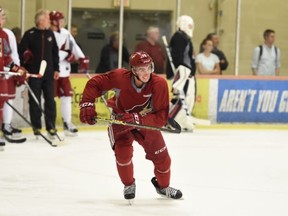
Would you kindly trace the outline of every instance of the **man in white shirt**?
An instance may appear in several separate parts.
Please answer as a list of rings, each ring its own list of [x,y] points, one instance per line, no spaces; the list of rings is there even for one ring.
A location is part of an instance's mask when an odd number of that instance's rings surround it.
[[[265,30],[263,35],[264,39],[264,44],[257,47],[254,50],[252,62],[252,71],[253,75],[262,75],[279,76],[280,74],[280,49],[278,48],[274,45],[275,39],[275,31],[270,29],[266,29],[268,30]]]

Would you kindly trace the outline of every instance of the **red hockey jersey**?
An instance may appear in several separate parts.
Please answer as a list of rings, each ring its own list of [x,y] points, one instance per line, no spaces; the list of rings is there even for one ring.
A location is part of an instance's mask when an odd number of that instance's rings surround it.
[[[124,69],[117,69],[107,73],[95,76],[86,83],[81,102],[90,102],[94,103],[95,99],[106,93],[107,91],[112,90],[115,92],[115,96],[108,100],[108,105],[113,109],[113,113],[117,114],[122,113],[132,113],[136,112],[141,114],[143,117],[143,124],[160,127],[164,126],[167,122],[169,109],[169,95],[167,83],[165,79],[153,73],[152,73],[149,81],[140,88],[137,88],[134,82],[134,77],[131,71]]]

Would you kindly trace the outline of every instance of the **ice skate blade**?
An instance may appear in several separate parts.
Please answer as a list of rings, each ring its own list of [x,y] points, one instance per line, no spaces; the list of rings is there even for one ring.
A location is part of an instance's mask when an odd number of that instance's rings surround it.
[[[74,137],[78,136],[78,134],[76,131],[75,133],[65,130],[64,131],[64,135],[68,137]]]
[[[52,145],[57,146],[62,146],[66,145],[66,142],[64,140],[60,141],[57,139],[55,140],[51,140],[52,144]]]
[[[127,199],[129,205],[133,205],[134,203],[134,199]]]
[[[56,140],[56,136],[52,135],[51,136],[48,132],[47,137],[52,141]]]
[[[12,138],[19,138],[23,135],[21,133],[12,133]]]
[[[194,131],[194,129],[182,128],[181,132],[188,132],[193,133]]]
[[[169,200],[184,200],[183,196],[180,198],[176,199],[169,197],[165,196],[167,195],[159,194],[158,192],[158,194],[160,197],[160,199]]]
[[[26,138],[24,137],[20,137],[16,138],[11,135],[3,134],[4,139],[8,141],[9,143],[20,144],[25,142],[26,140]]]

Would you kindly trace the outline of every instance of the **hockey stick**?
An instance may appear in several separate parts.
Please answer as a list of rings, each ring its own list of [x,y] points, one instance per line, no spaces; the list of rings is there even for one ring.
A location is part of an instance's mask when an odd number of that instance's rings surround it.
[[[22,74],[18,72],[13,72],[7,71],[9,72],[1,71],[0,70],[0,74],[4,75],[15,76],[21,76]],[[27,73],[27,77],[30,78],[28,77],[37,78],[41,78],[42,77],[41,74],[33,74]]]
[[[40,65],[39,74],[40,78],[43,77],[44,74],[47,66],[47,62],[44,60],[42,60]]]
[[[99,121],[107,122],[110,124],[115,124],[120,125],[129,126],[137,128],[152,130],[163,131],[173,133],[177,133],[177,134],[181,133],[181,128],[179,124],[175,121],[172,119],[168,119],[168,121],[170,124],[175,129],[171,129],[165,128],[152,126],[139,124],[126,122],[119,120],[114,119],[110,119],[100,118],[99,117],[95,119]],[[173,121],[174,122],[169,122],[169,121]]]
[[[27,139],[25,137],[21,138],[13,138],[12,135],[9,135],[5,134],[2,130],[3,137],[10,143],[15,143],[19,144],[20,143],[24,143]]]
[[[44,60],[42,60],[40,64],[40,67],[39,72],[40,73],[36,74],[27,73],[27,77],[30,78],[28,77],[37,78],[42,78],[45,72],[47,66],[47,62]],[[18,72],[2,71],[0,71],[0,74],[14,76],[21,76],[22,74]]]
[[[172,57],[168,44],[166,37],[167,36],[162,36],[162,38],[165,48],[168,59],[171,67],[174,74],[175,76],[176,71],[175,67],[173,63]]]
[[[31,126],[33,130],[38,130],[32,125],[33,124],[29,122],[20,112],[7,101],[6,100],[7,105],[11,107],[26,123]],[[48,139],[39,131],[39,135],[53,147],[57,147],[57,145],[55,145]]]

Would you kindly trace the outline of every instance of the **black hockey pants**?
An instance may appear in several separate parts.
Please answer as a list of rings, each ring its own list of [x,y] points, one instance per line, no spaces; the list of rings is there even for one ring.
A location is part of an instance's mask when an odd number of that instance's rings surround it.
[[[42,92],[43,92],[44,104],[44,110],[43,108],[45,115],[45,120],[46,130],[55,129],[56,113],[56,103],[54,99],[54,79],[48,79],[30,78],[28,83],[30,87],[33,91],[37,99],[41,106],[42,106],[41,99]],[[31,122],[33,126],[37,129],[41,129],[42,128],[41,121],[42,112],[41,111],[38,104],[36,102],[33,97],[29,91],[29,109]]]

